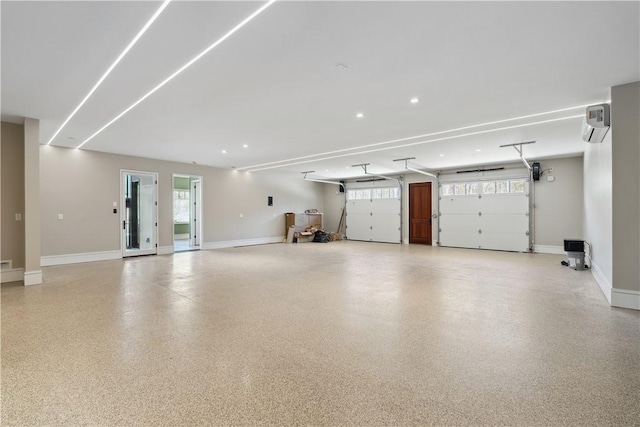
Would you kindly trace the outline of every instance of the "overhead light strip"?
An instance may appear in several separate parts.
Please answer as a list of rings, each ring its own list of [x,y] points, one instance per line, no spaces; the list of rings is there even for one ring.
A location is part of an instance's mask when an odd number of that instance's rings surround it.
[[[245,25],[252,20],[270,6],[277,0],[270,0],[234,27],[219,39],[181,67],[142,97],[93,134],[78,146],[75,148],[80,148],[83,146],[104,130],[154,93],[178,75],[213,49],[222,43]]]
[[[265,163],[239,168],[236,170],[253,170],[260,167],[272,165],[322,156],[373,147],[407,141],[414,139],[429,137],[449,133],[487,126],[515,121],[552,114],[574,110],[580,108],[585,108],[593,103],[565,108],[527,115],[478,124],[447,130],[419,135],[392,140],[375,143],[349,148],[331,151],[298,157],[277,161]]]
[[[161,6],[147,22],[116,59],[79,104],[53,135],[46,145],[50,145],[62,130],[92,95],[111,72],[131,49],[159,16],[172,0],[165,0]]]
[[[558,118],[535,122],[504,127],[486,130],[451,136],[397,145],[390,147],[384,147],[352,153],[348,153],[301,161],[283,164],[250,169],[248,172],[253,172],[309,163],[356,155],[389,150],[393,149],[419,145],[434,142],[458,138],[507,130],[523,127],[528,127],[548,123],[579,118],[583,118],[584,114],[576,115]]]

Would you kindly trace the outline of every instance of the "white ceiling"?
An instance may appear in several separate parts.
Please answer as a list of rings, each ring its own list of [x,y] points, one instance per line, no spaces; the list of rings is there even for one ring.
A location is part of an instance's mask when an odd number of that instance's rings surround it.
[[[580,137],[582,119],[576,118],[455,138],[451,136],[583,114],[583,108],[365,148],[358,147],[608,100],[608,87],[640,80],[640,7],[638,2],[404,2],[278,1],[218,46],[85,145],[84,149],[238,169],[303,157],[296,161],[276,164],[289,171],[315,170],[316,177],[341,178],[362,175],[361,168],[346,168],[352,164],[370,163],[369,172],[386,173],[403,170],[404,163],[391,160],[403,157],[416,157],[415,164],[434,170],[457,166],[489,164],[517,159],[517,152],[498,145],[533,140],[539,141],[524,148],[526,156],[540,158],[583,153],[585,144]],[[2,1],[2,120],[30,117],[41,119],[41,142],[45,144],[134,36],[160,6],[160,2],[18,2]],[[53,145],[75,147],[265,3],[260,2],[174,1],[170,4],[117,67],[54,140]],[[421,99],[416,105],[408,101],[415,96]]]

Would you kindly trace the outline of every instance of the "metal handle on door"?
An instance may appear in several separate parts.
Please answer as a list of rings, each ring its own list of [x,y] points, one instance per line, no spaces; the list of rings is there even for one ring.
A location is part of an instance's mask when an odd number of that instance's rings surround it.
[[[127,221],[123,220],[123,229],[127,230],[126,229],[126,222]]]

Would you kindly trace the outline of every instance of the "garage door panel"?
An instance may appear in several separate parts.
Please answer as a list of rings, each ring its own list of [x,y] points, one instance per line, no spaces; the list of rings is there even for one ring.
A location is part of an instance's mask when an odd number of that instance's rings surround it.
[[[480,247],[483,249],[504,250],[511,251],[516,251],[520,252],[528,250],[529,242],[528,236],[522,232],[504,232],[484,233],[483,231],[480,241]]]
[[[447,198],[443,197],[440,201],[440,207],[439,209],[441,213],[446,213],[467,214],[471,210],[476,210],[477,213],[478,205],[478,197],[467,197]]]
[[[401,200],[396,197],[388,197],[400,193],[396,188],[393,191],[385,190],[391,187],[377,187],[377,198],[373,188],[371,190],[372,199],[358,200],[348,200],[346,207],[346,234],[348,239],[379,242],[397,243],[401,243],[401,219],[400,215],[401,209]]]
[[[477,232],[471,233],[466,230],[448,230],[444,231],[444,228],[440,235],[440,242],[442,246],[450,247],[473,248],[479,248],[480,244],[480,236]]]
[[[491,180],[465,182],[466,188],[476,188],[481,192],[480,197],[463,195],[457,196],[448,195],[441,197],[439,222],[440,232],[440,245],[445,246],[515,251],[527,251],[529,247],[529,215],[528,181],[524,185],[524,193],[521,178],[511,182],[508,178],[499,178],[492,185]],[[506,188],[507,193],[493,193],[500,187],[503,191],[505,181],[509,182]]]
[[[528,216],[522,214],[516,215],[500,215],[496,214],[490,215],[491,214],[485,215],[483,213],[481,228],[484,231],[501,232],[499,231],[510,232],[519,232],[528,230]]]
[[[480,199],[479,208],[483,214],[489,214],[493,213],[502,214],[523,214],[529,211],[529,202],[527,197],[523,195],[490,195],[488,196],[484,196]]]
[[[371,203],[372,211],[375,215],[382,214],[389,214],[399,216],[401,204],[399,199],[374,199]]]
[[[448,214],[440,216],[440,227],[442,230],[475,231],[477,232],[480,227],[480,217],[477,215],[464,215]]]

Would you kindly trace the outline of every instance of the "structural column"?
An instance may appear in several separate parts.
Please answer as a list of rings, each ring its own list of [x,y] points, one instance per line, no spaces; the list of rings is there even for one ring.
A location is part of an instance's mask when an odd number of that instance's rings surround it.
[[[25,263],[24,286],[42,284],[41,257],[41,229],[40,194],[40,163],[39,159],[40,147],[39,120],[25,117],[24,128],[24,140],[25,148],[24,152],[25,164],[25,207],[24,219],[25,233]]]

